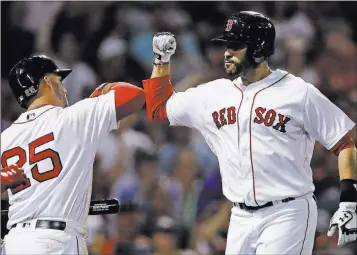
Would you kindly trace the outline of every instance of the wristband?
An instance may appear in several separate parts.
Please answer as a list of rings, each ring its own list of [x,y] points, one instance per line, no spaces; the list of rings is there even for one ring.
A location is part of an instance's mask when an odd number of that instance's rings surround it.
[[[357,202],[357,181],[350,179],[345,179],[340,182],[341,195],[340,196],[340,202]]]
[[[162,60],[162,56],[156,53],[154,53],[155,59],[156,59],[160,61],[159,63],[155,63],[155,60],[154,61],[154,62],[153,62],[155,66],[160,65],[166,65],[170,63],[170,60],[166,62],[163,62]]]
[[[171,63],[169,62],[161,63],[157,63],[153,62],[153,65],[156,66],[163,66],[168,65]]]

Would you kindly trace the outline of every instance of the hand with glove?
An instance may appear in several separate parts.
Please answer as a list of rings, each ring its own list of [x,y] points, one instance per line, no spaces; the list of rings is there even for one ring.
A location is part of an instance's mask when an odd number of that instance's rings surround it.
[[[331,219],[329,229],[327,234],[330,238],[338,228],[338,242],[337,246],[340,247],[350,242],[357,240],[357,181],[350,179],[346,179],[341,181],[341,196],[340,200],[339,209],[335,213]]]
[[[23,170],[16,165],[11,165],[9,166],[1,169],[1,193],[5,191],[10,188],[15,188],[20,185],[22,184],[26,185],[26,177],[24,174]]]
[[[353,241],[357,240],[357,203],[342,202],[330,222],[330,226],[327,234],[330,238],[338,227],[338,242],[337,246],[340,247],[344,245],[349,242],[353,242]]]
[[[153,50],[155,58],[155,63],[163,65],[164,64],[168,64],[170,61],[171,56],[175,53],[176,49],[176,41],[175,37],[172,33],[168,32],[160,32],[156,34],[155,34],[153,38]]]

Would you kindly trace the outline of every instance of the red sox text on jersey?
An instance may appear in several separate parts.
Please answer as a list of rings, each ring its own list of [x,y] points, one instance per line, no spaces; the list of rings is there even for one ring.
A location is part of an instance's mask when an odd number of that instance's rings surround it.
[[[267,127],[273,126],[273,128],[283,133],[286,133],[286,124],[292,119],[277,112],[273,109],[266,110],[268,109],[261,107],[257,107],[255,110],[256,117],[254,119],[254,123],[263,124]],[[221,109],[221,110],[212,112],[212,116],[213,120],[218,129],[226,125],[231,125],[236,123],[237,118],[236,107],[232,106],[230,107]],[[274,125],[272,124],[277,123]]]

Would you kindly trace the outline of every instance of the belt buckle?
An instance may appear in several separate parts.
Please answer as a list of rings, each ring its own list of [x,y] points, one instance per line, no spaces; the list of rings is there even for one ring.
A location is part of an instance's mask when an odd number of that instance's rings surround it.
[[[62,226],[63,227],[63,231],[67,228],[67,224],[66,222],[58,221],[54,221],[52,224],[55,229],[62,230]]]

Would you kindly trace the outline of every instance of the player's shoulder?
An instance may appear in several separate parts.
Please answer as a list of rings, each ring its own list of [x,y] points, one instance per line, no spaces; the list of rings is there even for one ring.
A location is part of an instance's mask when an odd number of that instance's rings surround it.
[[[14,142],[15,141],[19,141],[19,136],[23,136],[22,137],[25,135],[23,131],[24,131],[20,125],[15,125],[13,124],[11,125],[1,132],[1,152],[8,149]]]
[[[4,144],[5,145],[7,144],[7,140],[14,135],[14,125],[11,125],[5,129],[1,132],[1,147],[2,149]]]
[[[286,76],[282,80],[281,85],[283,86],[287,86],[290,88],[302,91],[306,91],[310,88],[312,88],[316,89],[314,85],[306,81],[300,77],[299,76],[295,76],[294,74],[286,72]]]
[[[83,109],[88,109],[89,106],[94,105],[97,103],[97,98],[85,98],[81,100],[80,100],[72,105],[68,107],[67,106],[64,110],[65,114],[67,112],[72,112],[81,111]]]
[[[215,89],[219,86],[221,89],[223,85],[231,86],[232,82],[231,80],[223,78],[219,78],[221,79],[218,79],[204,83],[201,84],[196,87],[188,89],[187,91],[189,91],[195,89],[202,91],[208,91],[214,89]]]
[[[23,133],[23,130],[25,130],[29,127],[21,124],[23,124],[27,123],[24,121],[25,122],[20,121],[24,114],[21,114],[17,119],[6,127],[1,133],[1,142],[2,144],[6,141],[10,139],[10,140],[19,135],[17,134]],[[22,119],[23,121],[23,118]]]
[[[232,81],[228,79],[224,78],[220,78],[215,80],[199,85],[200,86],[208,88],[216,87],[218,85],[220,86],[225,85],[229,85],[229,87],[232,83]]]
[[[102,104],[106,102],[110,102],[113,101],[114,103],[112,92],[111,94],[111,91],[106,94],[98,97],[89,98],[85,98],[68,107],[64,108],[63,112],[66,116],[68,114],[79,113],[88,113],[95,110],[96,109]]]
[[[80,130],[82,129],[84,125],[99,125],[102,121],[116,119],[115,110],[115,100],[113,91],[110,91],[104,95],[96,97],[83,99],[68,107],[64,108],[61,117],[61,121],[64,125],[69,126],[74,126]],[[108,119],[104,116],[111,117]],[[77,124],[81,122],[83,124]]]

